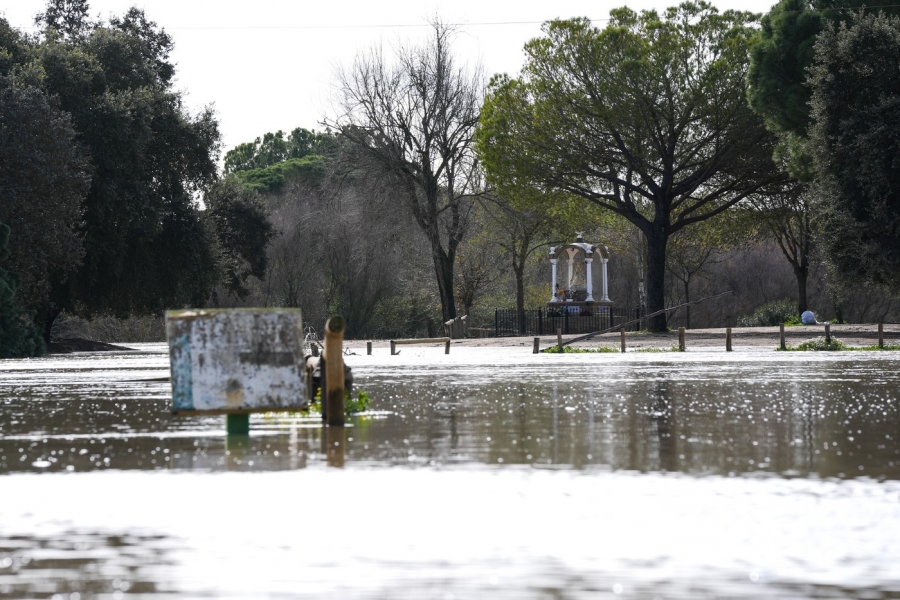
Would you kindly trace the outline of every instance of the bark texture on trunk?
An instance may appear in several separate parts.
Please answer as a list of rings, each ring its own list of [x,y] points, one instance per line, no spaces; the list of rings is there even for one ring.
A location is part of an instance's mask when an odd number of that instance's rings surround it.
[[[647,308],[649,314],[665,308],[665,277],[666,249],[668,237],[663,227],[652,225],[649,231],[644,231],[647,243]],[[665,313],[652,317],[648,321],[648,329],[652,332],[662,332],[667,331],[667,318]]]

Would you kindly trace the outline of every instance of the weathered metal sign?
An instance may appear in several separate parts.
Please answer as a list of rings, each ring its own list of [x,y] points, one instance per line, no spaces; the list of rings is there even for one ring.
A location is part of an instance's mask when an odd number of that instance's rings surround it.
[[[173,397],[172,409],[174,413],[193,412],[235,413],[280,410],[293,410],[306,407],[308,402],[303,374],[303,331],[300,311],[287,309],[235,309],[231,310],[200,310],[170,311],[166,313],[166,325],[170,354]]]

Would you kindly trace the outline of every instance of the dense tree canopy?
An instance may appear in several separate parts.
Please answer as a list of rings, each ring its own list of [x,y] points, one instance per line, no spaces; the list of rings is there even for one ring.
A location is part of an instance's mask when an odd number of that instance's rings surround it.
[[[218,263],[222,272],[222,282],[228,291],[240,299],[248,295],[247,281],[250,276],[262,278],[265,274],[267,264],[266,247],[274,234],[274,229],[267,217],[267,212],[256,192],[240,185],[236,180],[229,179],[214,185],[205,196],[206,210],[204,215],[214,230],[218,253]]]
[[[648,246],[647,297],[650,311],[663,309],[666,247],[669,236],[688,226],[711,217],[782,180],[771,160],[774,139],[737,91],[745,88],[753,14],[731,11],[719,12],[703,2],[683,4],[660,15],[654,11],[634,12],[626,8],[614,10],[609,25],[600,31],[585,19],[550,22],[544,26],[544,36],[526,44],[527,62],[520,79],[494,78],[483,110],[477,146],[488,170],[507,174],[505,178],[574,194],[626,218],[642,231]],[[650,324],[653,329],[665,329],[664,316]]]
[[[291,131],[286,140],[283,131],[279,130],[274,133],[270,132],[252,142],[239,144],[225,154],[224,163],[224,170],[226,174],[247,170],[264,169],[273,165],[294,159],[300,159],[311,154],[319,154],[327,136],[313,131],[298,127]]]
[[[43,85],[48,94],[58,99],[60,108],[69,113],[90,165],[91,185],[85,201],[81,228],[85,252],[82,266],[66,284],[57,281],[49,320],[61,308],[89,315],[107,311],[123,315],[187,304],[201,305],[210,293],[213,254],[194,196],[215,181],[219,141],[218,127],[210,109],[195,116],[184,110],[181,94],[173,89],[174,67],[168,59],[172,46],[171,38],[135,8],[105,25],[87,21],[79,1],[52,0],[44,17],[44,38],[32,54],[44,73]],[[58,22],[66,22],[65,32],[57,28]]]
[[[16,276],[0,267],[0,358],[9,358],[35,356],[43,353],[44,345],[39,333],[34,327],[29,316],[16,305],[15,298],[19,280]],[[8,257],[9,227],[0,222],[0,264]]]
[[[809,73],[813,123],[809,131],[817,167],[817,187],[823,212],[821,222],[826,253],[840,274],[854,282],[864,281],[900,289],[900,76],[897,59],[900,55],[900,18],[864,14],[839,27],[830,27],[821,33],[816,43],[816,60]]]
[[[846,21],[851,18],[854,9],[866,7],[870,10],[898,13],[900,9],[893,0],[781,0],[761,19],[761,27],[751,47],[751,65],[748,78],[748,98],[752,108],[765,119],[767,127],[781,138],[775,158],[793,176],[801,181],[810,182],[815,175],[807,135],[811,123],[810,110],[811,91],[807,83],[807,72],[813,62],[817,36],[826,28]]]
[[[29,85],[25,77],[0,76],[0,220],[10,227],[12,231],[8,256],[0,265],[18,276],[20,283],[17,294],[17,304],[34,309],[49,301],[52,280],[64,282],[70,273],[80,265],[83,254],[82,239],[78,231],[82,216],[82,200],[88,188],[89,179],[85,172],[86,165],[75,144],[75,134],[68,115],[56,108],[41,90]]]

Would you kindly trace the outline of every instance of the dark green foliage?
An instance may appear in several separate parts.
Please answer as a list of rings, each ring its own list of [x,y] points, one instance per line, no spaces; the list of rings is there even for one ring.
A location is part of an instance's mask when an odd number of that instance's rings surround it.
[[[284,133],[280,130],[274,133],[267,133],[261,138],[257,138],[254,142],[240,144],[225,154],[224,169],[226,174],[244,171],[262,169],[293,159],[299,159],[311,154],[319,153],[327,135],[297,127],[289,135],[285,140]]]
[[[18,277],[0,267],[0,358],[16,358],[43,355],[45,351],[43,340],[26,312],[19,309],[15,303],[15,294],[18,287]],[[8,257],[8,245],[11,228],[0,222],[0,262]]]
[[[321,182],[325,174],[325,157],[318,155],[308,155],[301,158],[294,158],[263,168],[235,171],[233,177],[240,182],[243,186],[262,193],[268,193],[281,191],[288,180],[296,179],[311,185],[316,185]]]
[[[194,194],[207,188],[216,178],[216,161],[221,141],[211,109],[194,116],[184,111],[181,95],[172,88],[173,66],[168,60],[172,39],[135,8],[122,17],[110,20],[109,25],[85,24],[83,36],[61,37],[49,26],[34,56],[45,72],[44,87],[59,99],[61,108],[69,113],[91,163],[91,186],[84,204],[84,219],[81,226],[86,254],[82,266],[68,284],[56,283],[55,298],[58,307],[86,315],[108,312],[124,315],[205,302],[214,283],[215,268],[212,244],[194,200]]]
[[[768,126],[775,132],[805,137],[810,121],[809,107],[810,91],[806,85],[806,70],[813,64],[815,38],[828,26],[850,19],[852,9],[866,6],[870,10],[897,11],[896,2],[888,0],[782,0],[762,18],[760,31],[751,51],[751,66],[748,77],[749,87],[748,98],[753,109],[765,118]]]
[[[584,348],[569,346],[565,346],[561,347],[557,345],[553,345],[542,351],[546,353],[620,353],[620,349],[614,346],[599,346],[596,348]]]
[[[268,219],[266,211],[256,192],[245,188],[233,180],[227,180],[213,186],[205,197],[207,208],[205,216],[214,231],[218,249],[218,263],[223,275],[223,283],[229,292],[240,298],[245,298],[249,290],[246,285],[249,276],[263,278],[267,264],[266,247],[274,234],[273,226]]]
[[[784,299],[764,304],[755,309],[751,315],[741,317],[738,321],[738,325],[742,327],[751,327],[776,326],[781,324],[794,325],[800,324],[800,318],[797,309],[797,303],[789,299]]]
[[[0,205],[0,220],[10,227],[14,241],[7,256],[0,261],[0,266],[17,274],[20,280],[17,295],[17,304],[30,310],[40,310],[49,300],[52,278],[62,282],[80,263],[83,253],[81,236],[76,232],[82,216],[82,200],[88,188],[87,166],[76,148],[75,135],[68,116],[53,105],[42,91],[16,78],[0,76]]]
[[[856,17],[850,23],[824,30],[816,45],[816,61],[809,74],[813,123],[810,132],[818,173],[818,188],[822,213],[820,221],[825,252],[839,275],[854,283],[865,282],[900,290],[900,73],[897,66],[900,61],[900,18],[872,15]]]
[[[44,25],[54,30],[57,34],[67,37],[78,37],[86,34],[98,24],[89,21],[89,4],[87,0],[48,0],[46,11],[35,16],[35,25]]]
[[[829,341],[823,336],[817,338],[811,339],[801,343],[796,346],[786,346],[785,351],[842,351],[853,350],[854,348],[848,346],[839,340],[833,337]],[[779,352],[782,348],[776,348]]]

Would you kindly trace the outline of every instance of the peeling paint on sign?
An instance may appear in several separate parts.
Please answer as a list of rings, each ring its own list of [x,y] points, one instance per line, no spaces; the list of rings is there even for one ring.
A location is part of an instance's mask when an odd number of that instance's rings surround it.
[[[169,341],[173,392],[173,412],[221,411],[253,411],[299,409],[307,406],[303,364],[303,334],[300,310],[272,309],[236,309],[232,310],[211,310],[171,311],[166,314],[167,337]]]

